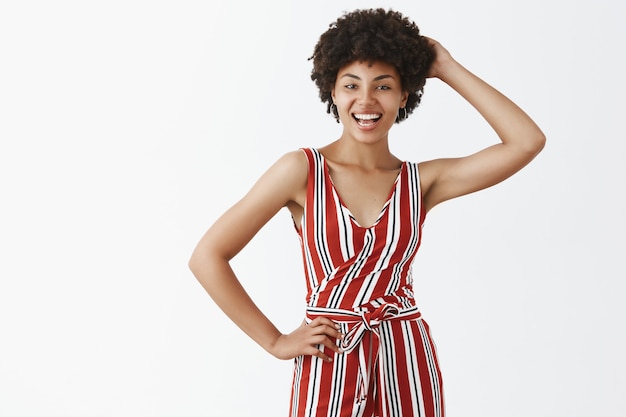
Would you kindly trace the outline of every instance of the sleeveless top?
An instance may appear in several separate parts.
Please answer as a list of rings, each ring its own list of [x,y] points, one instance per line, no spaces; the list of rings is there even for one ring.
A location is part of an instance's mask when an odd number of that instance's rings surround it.
[[[305,205],[300,227],[298,231],[302,252],[307,292],[306,302],[308,311],[313,311],[317,308],[366,313],[387,305],[393,305],[395,311],[416,310],[412,288],[412,263],[420,245],[422,227],[425,215],[422,205],[418,167],[416,163],[404,162],[386,202],[374,224],[369,227],[360,226],[343,202],[332,182],[326,161],[320,152],[312,148],[304,148],[308,161],[308,179]]]

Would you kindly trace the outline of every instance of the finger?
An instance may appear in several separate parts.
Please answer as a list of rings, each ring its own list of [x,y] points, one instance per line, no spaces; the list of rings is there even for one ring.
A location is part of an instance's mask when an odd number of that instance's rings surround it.
[[[323,352],[323,347],[320,345],[316,345],[319,347],[313,347],[313,352],[312,350],[311,355],[319,358],[323,360],[328,362],[332,362],[332,357]]]
[[[321,325],[312,330],[314,334],[323,335],[336,339],[343,339],[344,335],[333,325],[332,327],[327,325]]]
[[[324,341],[323,339],[320,344],[324,346],[337,353],[343,353],[343,352],[340,348],[335,342],[334,340],[328,337],[324,337]]]
[[[325,325],[328,326],[332,328],[338,329],[340,328],[339,324],[338,324],[331,320],[325,317],[318,317],[312,321],[308,326],[317,327]]]
[[[343,335],[340,331],[341,326],[333,321],[329,319],[323,317],[319,317],[312,321],[309,326],[315,332],[312,334],[325,334],[333,337],[337,339],[343,338]]]
[[[323,346],[337,353],[344,353],[336,343],[335,340],[325,335],[319,335],[314,338],[310,339],[312,345],[319,347]]]
[[[331,357],[325,353],[324,353],[322,345],[318,344],[311,344],[313,345],[308,345],[306,349],[303,350],[302,354],[320,358],[321,359],[325,361],[332,361]]]

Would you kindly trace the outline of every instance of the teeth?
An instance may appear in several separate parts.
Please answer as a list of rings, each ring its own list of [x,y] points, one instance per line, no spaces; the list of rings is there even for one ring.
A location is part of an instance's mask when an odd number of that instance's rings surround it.
[[[380,118],[382,116],[379,114],[354,114],[354,117],[361,120],[371,120]]]

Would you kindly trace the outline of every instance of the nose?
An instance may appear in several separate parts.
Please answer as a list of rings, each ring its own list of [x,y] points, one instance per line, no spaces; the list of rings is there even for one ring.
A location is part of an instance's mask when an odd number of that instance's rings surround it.
[[[374,102],[375,100],[373,93],[369,88],[364,88],[360,90],[359,101],[362,104],[370,104]]]

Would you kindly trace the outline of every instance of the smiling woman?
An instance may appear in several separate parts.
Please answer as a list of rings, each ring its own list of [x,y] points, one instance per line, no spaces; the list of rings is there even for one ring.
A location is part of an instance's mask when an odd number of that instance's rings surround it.
[[[393,65],[379,61],[368,63],[361,61],[348,64],[339,70],[335,85],[331,91],[332,103],[336,108],[340,120],[344,121],[344,129],[349,130],[351,126],[357,128],[349,132],[356,138],[361,137],[364,142],[386,138],[390,128],[398,119],[399,109],[404,109],[409,95],[402,87],[399,74]],[[363,136],[362,132],[379,132],[378,136]],[[347,122],[352,120],[356,121],[356,125]]]
[[[343,125],[341,136],[322,148],[305,148],[287,153],[275,163],[240,201],[224,213],[202,237],[190,259],[190,268],[211,297],[241,329],[277,359],[294,359],[291,416],[364,416],[442,417],[444,413],[441,372],[430,330],[413,297],[412,263],[421,242],[422,228],[427,212],[443,201],[492,186],[514,174],[534,158],[546,141],[540,129],[517,105],[463,67],[436,41],[421,35],[416,25],[398,12],[376,9],[354,11],[339,18],[320,38],[314,50],[312,76],[328,109]],[[307,306],[302,324],[291,333],[282,334],[254,304],[236,277],[229,263],[282,207],[287,207],[292,215],[301,244],[307,288]],[[394,124],[407,119],[419,103],[427,77],[440,79],[467,100],[487,120],[501,141],[466,157],[409,162],[390,153],[389,133]]]
[[[402,118],[398,117],[398,122],[407,118],[420,103],[428,71],[434,59],[434,54],[427,38],[422,36],[416,24],[401,14],[391,11],[387,13],[378,8],[344,15],[331,25],[330,29],[321,35],[311,58],[313,65],[311,77],[318,87],[320,100],[327,103],[327,111],[332,112],[339,122],[337,111],[332,106],[332,91],[338,78],[339,71],[347,65],[357,62],[372,64],[376,61],[384,62],[392,66],[397,80],[408,95]]]

